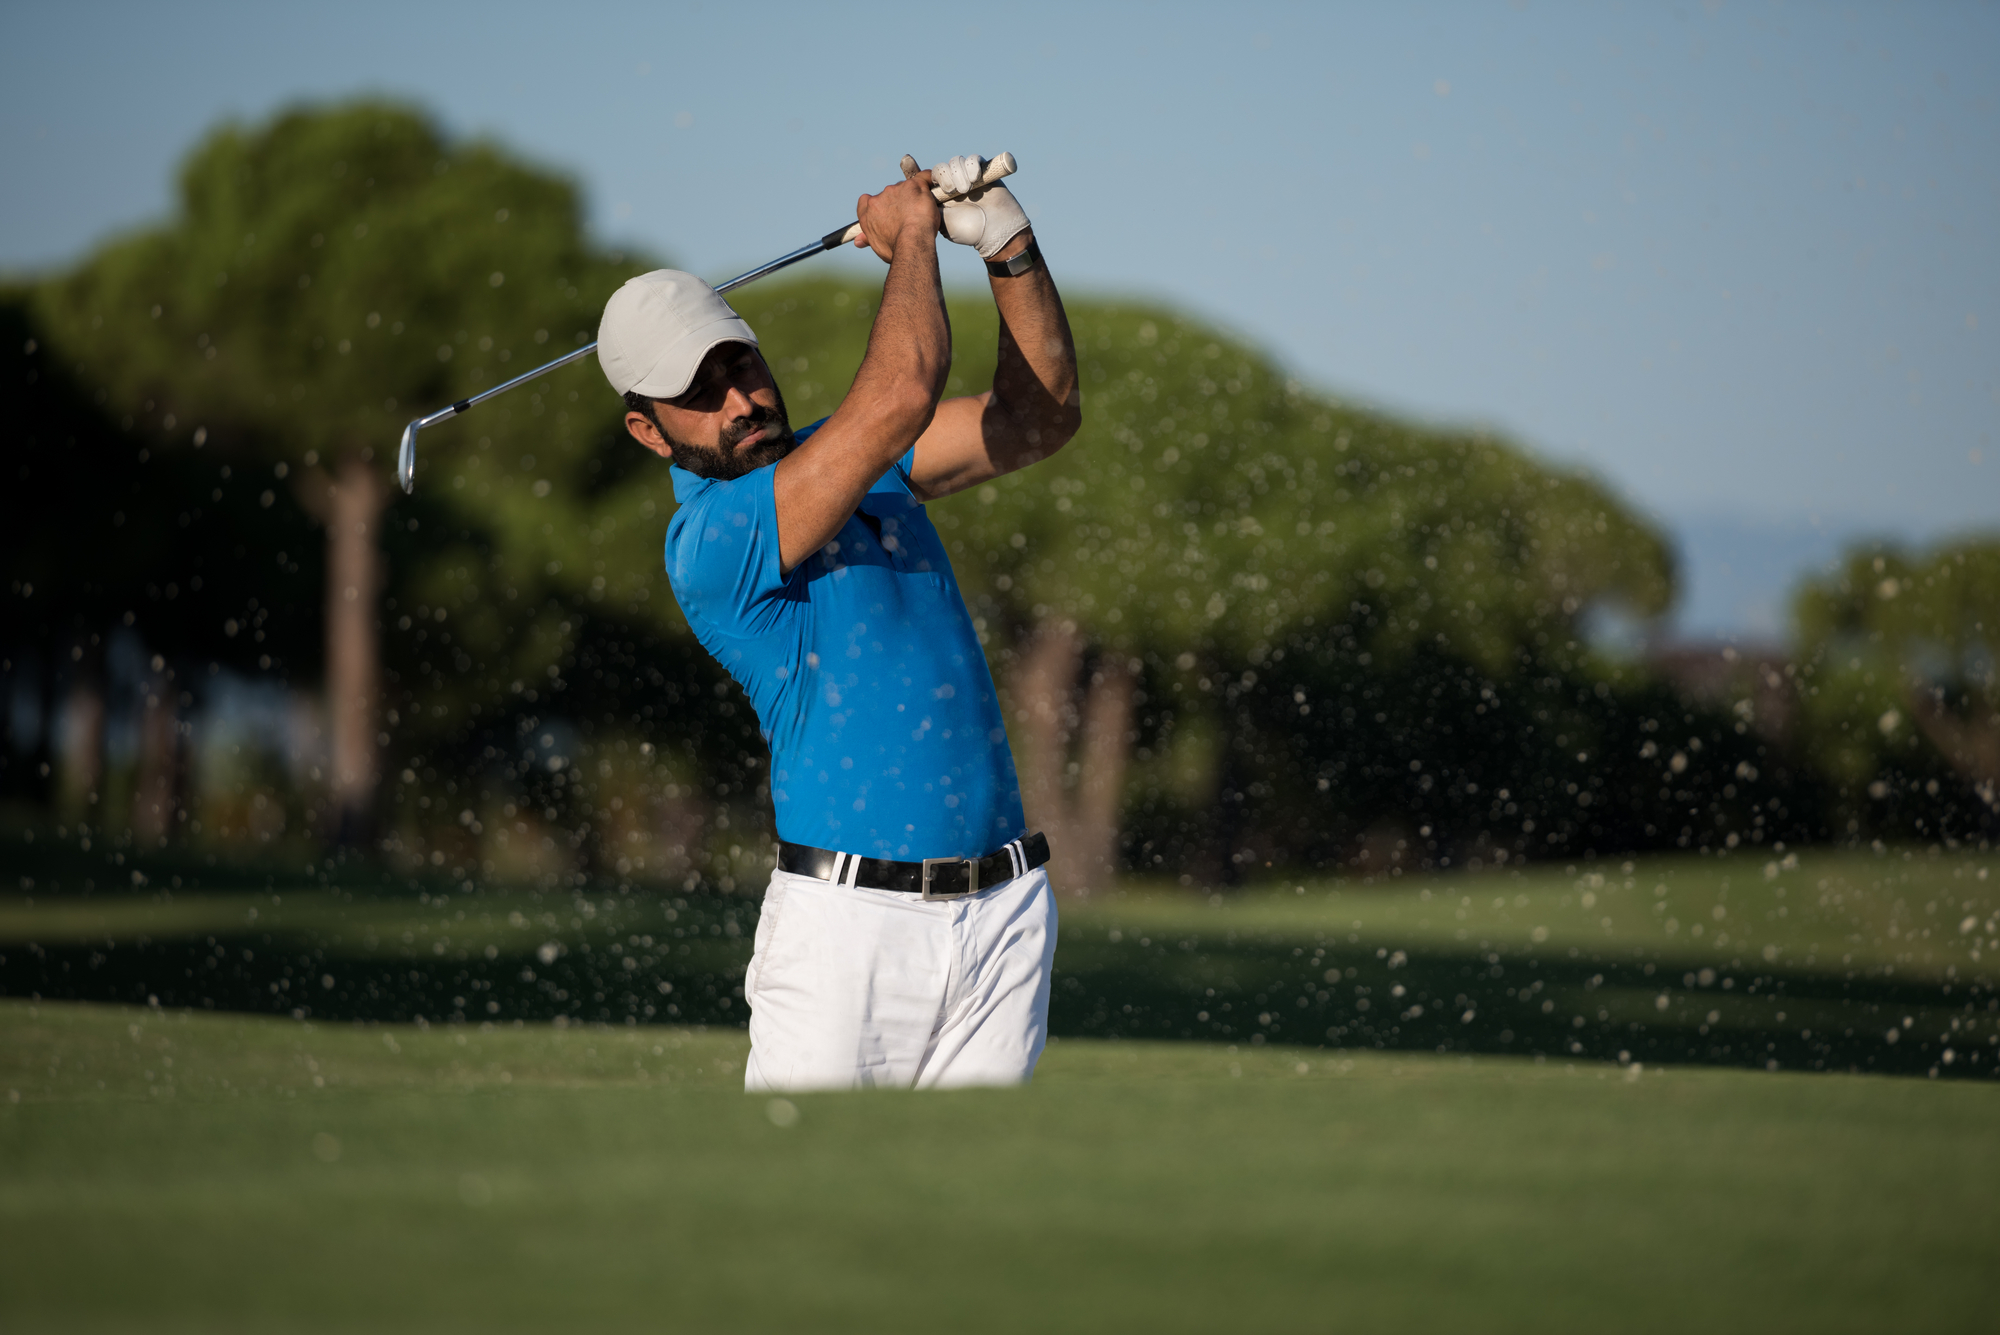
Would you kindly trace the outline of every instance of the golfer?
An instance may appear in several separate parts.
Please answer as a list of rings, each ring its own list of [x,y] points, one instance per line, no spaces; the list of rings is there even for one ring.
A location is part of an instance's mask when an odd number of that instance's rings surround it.
[[[606,304],[598,355],[613,389],[625,396],[630,435],[670,462],[678,507],[665,538],[668,580],[702,644],[746,690],[771,750],[770,784],[780,843],[743,989],[751,1011],[747,1090],[1002,1084],[1028,1080],[1044,1047],[1056,926],[1044,837],[1026,830],[1016,773],[986,659],[926,504],[1052,455],[1081,425],[1076,358],[1065,314],[1019,202],[1000,184],[939,207],[931,181],[963,192],[979,179],[977,158],[957,158],[858,201],[862,239],[889,267],[866,353],[851,388],[832,416],[795,432],[752,329],[699,278],[665,269],[630,280]],[[940,232],[984,258],[1000,319],[997,369],[989,392],[940,402],[953,355],[935,240]]]

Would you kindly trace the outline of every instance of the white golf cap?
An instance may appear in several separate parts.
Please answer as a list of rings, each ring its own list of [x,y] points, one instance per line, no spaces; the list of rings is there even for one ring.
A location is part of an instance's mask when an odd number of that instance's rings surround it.
[[[759,343],[749,325],[703,280],[684,272],[664,268],[629,279],[607,302],[598,332],[598,359],[613,389],[622,395],[631,391],[656,399],[672,399],[686,391],[707,352],[725,342]]]

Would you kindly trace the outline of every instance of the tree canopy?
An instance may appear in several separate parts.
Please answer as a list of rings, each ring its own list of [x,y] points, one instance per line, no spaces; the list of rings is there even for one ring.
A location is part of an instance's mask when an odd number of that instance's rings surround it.
[[[2000,661],[2000,541],[1974,538],[1919,551],[1888,543],[1861,543],[1847,551],[1834,571],[1802,584],[1794,601],[1801,662],[1812,675],[1801,699],[1804,739],[1816,763],[1842,785],[1853,829],[1882,828],[1933,835],[1979,829],[2000,815]],[[1939,802],[1940,792],[1970,787],[1971,798]]]
[[[148,425],[184,439],[205,424],[219,446],[294,461],[306,454],[369,450],[395,440],[404,421],[589,338],[605,293],[623,277],[622,265],[587,246],[573,185],[482,142],[452,143],[422,116],[391,104],[363,103],[290,111],[263,127],[225,126],[204,140],[181,167],[174,216],[104,247],[42,292],[41,313],[48,332]]]
[[[1562,788],[1555,767],[1666,710],[1660,699],[1611,724],[1620,700],[1594,690],[1615,670],[1591,663],[1578,622],[1592,606],[1614,601],[1643,616],[1663,610],[1673,595],[1673,556],[1663,538],[1593,480],[1552,469],[1492,434],[1420,428],[1307,389],[1254,349],[1184,316],[1145,303],[1069,298],[1086,396],[1083,432],[1055,459],[930,507],[1000,667],[1048,623],[1073,623],[1097,661],[1130,659],[1142,672],[1132,799],[1158,813],[1154,834],[1178,828],[1200,843],[1232,809],[1274,817],[1251,842],[1327,856],[1375,821],[1418,827],[1433,810],[1461,837],[1506,815],[1465,793],[1506,788],[1493,748],[1511,748],[1521,773]],[[737,293],[801,423],[834,407],[864,349],[875,289],[823,278]],[[990,383],[996,314],[979,291],[951,300],[955,353],[950,393],[972,392]],[[1614,831],[1593,817],[1574,831],[1579,841],[1647,840],[1684,825],[1633,813]],[[1569,723],[1552,727],[1524,683],[1549,683],[1561,677]],[[1358,713],[1339,693],[1381,695],[1390,706]],[[1567,840],[1578,807],[1563,793],[1555,827]],[[1416,755],[1436,766],[1420,785],[1407,764]]]
[[[225,126],[207,137],[183,164],[173,216],[106,245],[35,291],[35,318],[68,367],[167,458],[202,450],[272,506],[317,508],[335,459],[360,460],[383,476],[404,421],[495,383],[590,337],[603,301],[633,262],[589,244],[573,184],[484,142],[451,142],[427,118],[397,105],[367,102],[290,111],[259,127]],[[574,503],[601,443],[580,430],[577,386],[537,385],[467,430],[432,431],[423,442],[423,489],[367,535],[389,555],[384,602],[389,670],[406,688],[390,704],[404,747],[419,751],[463,732],[469,719],[539,682],[575,647],[575,619],[561,607],[560,566],[546,549],[552,513]],[[226,617],[216,617],[207,640],[220,641]]]

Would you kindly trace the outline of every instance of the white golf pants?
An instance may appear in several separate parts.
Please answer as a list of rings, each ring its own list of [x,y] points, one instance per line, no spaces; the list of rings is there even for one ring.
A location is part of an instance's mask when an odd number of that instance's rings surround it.
[[[966,898],[926,902],[914,895],[855,887],[774,870],[764,901],[743,990],[751,1012],[747,1092],[876,1087],[924,1088],[1021,1083],[1030,1078],[1046,1042],[1057,913],[1046,871],[1037,869]]]

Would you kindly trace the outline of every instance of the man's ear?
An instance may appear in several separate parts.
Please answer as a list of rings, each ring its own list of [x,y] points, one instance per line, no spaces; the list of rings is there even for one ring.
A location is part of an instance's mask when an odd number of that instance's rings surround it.
[[[625,417],[625,425],[629,434],[642,445],[659,456],[670,461],[672,457],[671,447],[657,427],[647,416],[636,411],[628,411]]]

